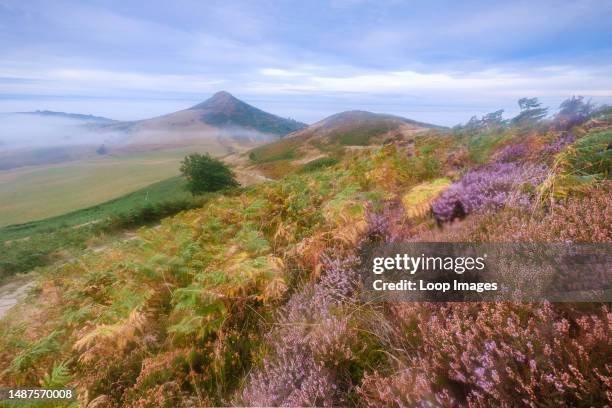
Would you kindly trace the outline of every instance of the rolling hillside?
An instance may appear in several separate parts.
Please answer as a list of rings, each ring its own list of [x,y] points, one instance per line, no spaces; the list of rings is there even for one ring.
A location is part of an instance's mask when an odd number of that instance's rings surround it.
[[[291,136],[302,138],[317,138],[326,144],[357,145],[380,144],[381,138],[402,135],[407,135],[429,129],[441,129],[442,127],[397,116],[356,110],[343,112],[330,116]]]
[[[442,127],[415,121],[401,117],[364,111],[348,111],[333,115],[303,129],[295,132],[277,141],[253,149],[239,157],[233,157],[231,160],[247,168],[258,168],[271,177],[311,161],[328,157],[339,157],[349,150],[362,149],[371,146],[379,146],[385,143],[410,144],[416,135],[435,129],[443,129]]]
[[[108,217],[136,211],[147,205],[153,205],[170,200],[187,200],[191,198],[191,194],[185,189],[185,180],[178,175],[152,184],[112,200],[57,216],[36,221],[0,227],[0,242],[24,238],[33,234],[54,232],[64,228],[68,228],[100,221]]]

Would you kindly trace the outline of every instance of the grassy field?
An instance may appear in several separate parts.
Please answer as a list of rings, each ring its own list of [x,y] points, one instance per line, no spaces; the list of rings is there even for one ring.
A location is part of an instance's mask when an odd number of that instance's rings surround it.
[[[72,227],[98,221],[110,216],[127,213],[149,205],[153,205],[170,200],[187,200],[192,197],[185,188],[185,181],[180,175],[153,184],[118,198],[96,205],[51,218],[20,224],[16,224],[0,228],[0,242],[10,240],[20,239],[34,234],[52,232],[62,228]]]
[[[179,163],[186,154],[195,151],[208,151],[214,154],[222,154],[218,146],[198,146],[200,147],[167,150],[144,153],[137,153],[127,156],[111,156],[54,165],[32,167],[0,172],[0,227],[40,220],[97,205],[125,195],[159,181],[179,175]]]

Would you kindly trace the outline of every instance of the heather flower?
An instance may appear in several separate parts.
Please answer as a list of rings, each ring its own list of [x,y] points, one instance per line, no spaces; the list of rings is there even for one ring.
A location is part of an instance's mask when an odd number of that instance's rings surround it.
[[[544,166],[513,163],[494,163],[471,171],[465,174],[463,178],[449,187],[432,205],[432,210],[438,222],[447,222],[481,210],[490,209],[498,209],[506,205],[512,205],[520,207],[528,205],[530,201],[529,196],[521,187],[526,184],[535,186],[543,180],[545,173]]]
[[[541,216],[534,216],[532,212],[513,208],[509,208],[500,212],[479,214],[460,224],[456,224],[449,228],[420,235],[419,239],[427,241],[456,242],[593,242],[601,243],[612,241],[612,183],[607,182],[589,193],[587,197],[573,197],[554,204]]]
[[[330,406],[345,405],[343,388],[337,381],[338,374],[333,371],[341,362],[353,359],[352,347],[357,339],[348,322],[347,318],[333,314],[331,309],[354,301],[358,279],[355,268],[359,260],[352,255],[341,260],[323,256],[324,272],[319,282],[296,293],[278,313],[278,327],[267,336],[272,351],[267,357],[262,367],[249,376],[247,385],[239,398],[239,404],[254,406]]]
[[[373,212],[369,212],[367,218],[369,229],[368,234],[370,239],[374,241],[379,240],[386,241],[388,237],[390,226],[389,218],[385,214]]]
[[[387,204],[380,212],[369,211],[366,218],[368,223],[368,230],[365,239],[376,242],[380,241],[389,243],[390,242],[395,242],[404,239],[406,234],[402,228],[403,224],[404,212],[402,205]]]
[[[543,152],[549,154],[553,155],[559,152],[566,146],[574,142],[575,141],[575,137],[572,133],[568,132],[562,135],[554,141],[543,148]]]
[[[526,155],[527,151],[527,146],[524,144],[516,144],[514,145],[507,146],[498,152],[496,159],[496,161],[501,163],[517,161],[517,160],[522,158]]]
[[[250,376],[248,385],[242,394],[242,404],[253,406],[332,406],[336,404],[339,398],[337,388],[334,384],[329,371],[319,363],[314,360],[307,350],[283,346],[277,348],[276,358],[265,362],[263,369]]]
[[[575,309],[568,305],[554,306],[549,303],[535,304],[499,303],[490,304],[464,303],[442,305],[422,304],[396,305],[387,318],[397,326],[396,336],[390,337],[378,329],[380,337],[390,342],[385,346],[389,350],[396,350],[391,361],[392,367],[387,375],[377,373],[367,376],[357,391],[366,406],[428,406],[434,400],[437,406],[466,406],[470,407],[559,405],[564,406],[604,406],[609,403],[611,378],[605,352],[609,347],[611,315],[606,307],[593,306],[585,312],[584,305]],[[372,331],[385,325],[372,325]]]
[[[315,287],[314,297],[313,302],[318,305],[338,304],[349,299],[354,294],[358,280],[356,269],[359,260],[356,256],[352,256],[342,259],[334,259],[327,257],[323,257],[324,268],[326,272]]]

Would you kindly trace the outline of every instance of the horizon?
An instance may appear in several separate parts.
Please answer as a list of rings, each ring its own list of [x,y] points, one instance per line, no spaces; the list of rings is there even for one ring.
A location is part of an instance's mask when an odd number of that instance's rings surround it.
[[[376,114],[391,115],[400,117],[425,123],[449,128],[467,123],[471,117],[479,117],[481,115],[473,114],[464,121],[448,124],[423,120],[417,117],[407,116],[400,113],[390,112],[380,110],[354,109],[348,109],[331,113],[326,116],[320,118],[309,122],[297,119],[290,115],[287,116],[279,115],[274,112],[261,108],[253,103],[244,100],[240,97],[224,90],[219,90],[210,95],[205,99],[194,101],[190,105],[178,106],[174,110],[153,115],[129,119],[120,119],[86,111],[66,111],[47,109],[38,109],[27,111],[10,111],[0,112],[0,115],[47,113],[73,114],[96,117],[124,122],[130,122],[150,119],[190,109],[194,106],[204,102],[211,98],[218,93],[227,93],[240,101],[248,104],[253,107],[286,119],[296,120],[309,126],[337,114],[357,111],[368,112]],[[548,106],[543,102],[543,107],[549,109],[546,118],[552,118],[558,109],[558,107]],[[509,111],[516,115],[520,111],[519,109],[509,110],[503,109],[503,118],[507,120],[511,119],[513,115],[508,114]],[[587,101],[595,102],[595,106],[604,106],[606,103],[597,103],[591,98],[587,98]],[[482,112],[482,115],[493,112],[495,108],[487,111]],[[572,96],[584,96],[582,95],[570,95],[568,98]],[[560,101],[567,99],[563,97]],[[537,98],[541,101],[541,98]]]
[[[446,1],[406,5],[396,1],[336,0],[298,4],[265,1],[254,5],[245,1],[195,3],[183,2],[180,7],[168,9],[160,2],[153,2],[145,9],[134,4],[62,1],[51,4],[36,1],[24,4],[12,0],[0,2],[0,49],[5,57],[0,64],[0,112],[51,110],[108,117],[119,120],[139,120],[181,110],[207,99],[216,92],[224,89],[240,99],[267,112],[311,124],[340,111],[361,110],[397,115],[424,122],[447,126],[466,122],[471,117],[504,108],[506,119],[519,111],[516,101],[522,97],[536,97],[554,113],[560,102],[573,95],[582,95],[598,104],[612,102],[612,29],[607,23],[612,15],[612,4],[599,4],[587,0],[559,5],[551,1],[496,3],[473,1],[459,5]]]

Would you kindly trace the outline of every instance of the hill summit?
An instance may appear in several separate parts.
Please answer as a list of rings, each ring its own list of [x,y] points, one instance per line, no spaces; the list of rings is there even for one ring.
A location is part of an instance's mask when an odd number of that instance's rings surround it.
[[[225,91],[219,91],[212,96],[208,99],[190,108],[191,109],[231,109],[231,108],[241,104],[248,105],[241,101],[230,93]]]
[[[207,100],[188,109],[200,112],[200,120],[205,123],[217,127],[231,128],[236,127],[244,128],[267,134],[272,134],[280,136],[305,128],[305,124],[293,120],[280,117],[266,112],[244,102],[238,99],[226,91],[219,91]]]

